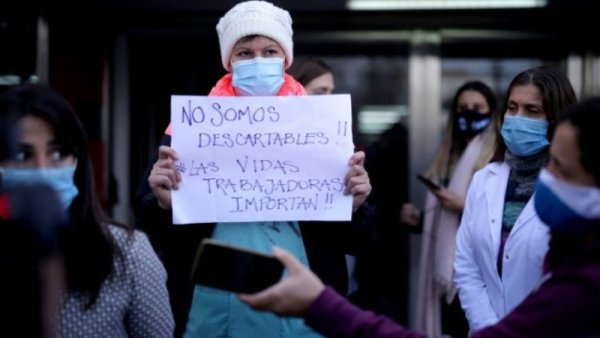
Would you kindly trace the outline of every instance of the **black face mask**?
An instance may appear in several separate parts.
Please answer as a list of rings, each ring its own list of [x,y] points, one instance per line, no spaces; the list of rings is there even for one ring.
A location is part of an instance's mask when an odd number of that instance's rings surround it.
[[[464,110],[460,113],[456,113],[454,116],[454,126],[455,132],[468,138],[472,138],[483,130],[488,126],[491,121],[490,114],[481,114],[477,111],[471,110]]]

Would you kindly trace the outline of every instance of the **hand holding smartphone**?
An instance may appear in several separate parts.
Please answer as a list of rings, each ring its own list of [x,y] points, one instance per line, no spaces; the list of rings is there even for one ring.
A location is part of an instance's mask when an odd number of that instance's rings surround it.
[[[434,190],[438,190],[442,188],[442,186],[434,182],[421,174],[418,174],[417,177],[420,181],[426,185],[429,189]]]
[[[232,246],[212,239],[204,239],[199,248],[192,269],[191,279],[195,283],[236,293],[246,293],[251,294],[263,290],[281,280],[284,268],[283,264],[273,256],[254,251]]]

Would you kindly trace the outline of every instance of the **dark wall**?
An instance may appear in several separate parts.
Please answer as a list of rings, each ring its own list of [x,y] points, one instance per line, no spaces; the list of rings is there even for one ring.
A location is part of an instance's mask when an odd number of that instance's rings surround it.
[[[23,81],[35,72],[36,28],[37,23],[35,14],[5,12],[0,9],[0,77],[7,75],[19,76]],[[7,88],[10,82],[10,78],[1,78],[0,92]]]
[[[132,118],[131,141],[132,187],[134,191],[150,153],[155,147],[169,119],[169,102],[171,94],[207,94],[214,82],[225,72],[221,67],[215,27],[219,17],[237,1],[159,0],[95,0],[75,2],[64,0],[42,1],[25,0],[17,2],[17,10],[0,12],[0,74],[15,73],[25,79],[35,72],[36,28],[38,13],[48,21],[50,36],[51,83],[73,103],[80,112],[93,142],[100,140],[100,114],[103,72],[111,65],[115,36],[124,34],[129,42],[130,113]],[[295,51],[298,55],[343,56],[361,55],[390,57],[407,55],[409,46],[407,38],[401,33],[417,29],[442,31],[441,53],[443,57],[493,57],[539,57],[560,59],[574,51],[600,49],[600,40],[586,38],[596,30],[593,20],[585,20],[583,15],[596,6],[596,2],[583,0],[550,0],[548,8],[534,9],[498,10],[356,12],[347,10],[343,0],[273,0],[276,4],[291,11],[294,22]],[[483,30],[505,33],[505,37],[496,39],[471,33]],[[104,159],[106,146],[100,143],[97,158]]]

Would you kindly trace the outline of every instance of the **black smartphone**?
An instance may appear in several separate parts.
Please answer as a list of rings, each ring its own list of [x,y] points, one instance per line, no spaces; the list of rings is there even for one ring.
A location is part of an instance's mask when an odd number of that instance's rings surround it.
[[[191,279],[195,283],[236,293],[247,293],[251,294],[263,290],[281,280],[284,268],[283,264],[273,256],[233,246],[211,239],[204,239],[199,247],[192,269]]]
[[[433,190],[437,190],[441,188],[441,186],[424,176],[420,174],[417,174],[417,178],[422,182],[429,188]]]

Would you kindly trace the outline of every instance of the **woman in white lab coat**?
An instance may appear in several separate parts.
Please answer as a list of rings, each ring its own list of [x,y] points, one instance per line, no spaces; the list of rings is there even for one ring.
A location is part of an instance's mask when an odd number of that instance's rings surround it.
[[[533,207],[533,190],[540,170],[548,161],[548,147],[559,112],[576,102],[575,94],[566,76],[556,70],[545,67],[537,67],[518,74],[509,85],[502,126],[495,157],[491,163],[476,173],[467,193],[463,215],[457,236],[455,262],[455,279],[461,303],[469,322],[470,332],[495,323],[519,304],[538,284],[542,275],[544,258],[548,249],[549,234],[547,228],[538,218]]]

